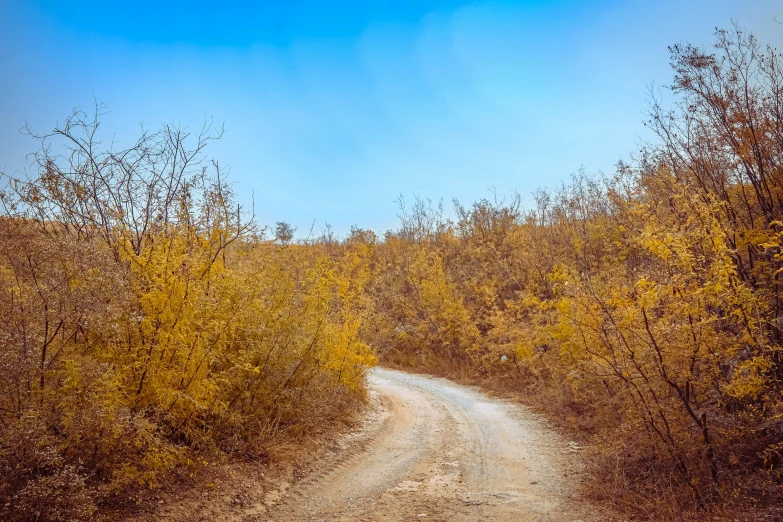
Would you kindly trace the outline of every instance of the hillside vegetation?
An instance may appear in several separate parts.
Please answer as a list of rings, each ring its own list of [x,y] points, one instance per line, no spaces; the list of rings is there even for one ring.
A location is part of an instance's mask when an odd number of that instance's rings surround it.
[[[193,468],[221,458],[265,459],[269,445],[281,440],[294,441],[355,411],[363,395],[363,374],[376,358],[358,337],[371,247],[365,244],[346,245],[333,261],[311,249],[276,244],[255,236],[252,222],[246,222],[216,164],[205,164],[202,153],[210,128],[195,136],[170,127],[144,136],[129,150],[100,149],[95,139],[98,123],[76,113],[46,140],[60,148],[45,147],[37,157],[39,174],[28,181],[11,180],[2,198],[5,216],[0,221],[0,472],[0,518],[7,520],[70,520],[91,518],[99,508],[131,499],[135,491],[156,486],[176,469]]]
[[[736,28],[717,32],[715,47],[708,51],[681,44],[671,48],[674,102],[668,107],[651,98],[647,123],[655,138],[610,176],[575,175],[569,184],[537,192],[531,209],[515,196],[455,205],[454,220],[426,201],[400,202],[400,228],[381,237],[356,227],[348,237],[292,242],[292,228],[281,223],[273,240],[236,203],[217,162],[207,161],[203,149],[215,133],[208,127],[195,135],[170,127],[143,136],[130,149],[116,150],[97,141],[98,122],[77,112],[44,141],[33,176],[5,181],[0,222],[0,515],[5,520],[86,520],[209,460],[267,459],[275,443],[297,441],[337,426],[362,406],[366,369],[380,362],[482,382],[487,386],[517,392],[560,424],[579,432],[595,449],[596,494],[616,503],[630,518],[679,519],[733,512],[771,514],[783,498],[783,75],[781,56]]]
[[[455,376],[481,376],[488,385],[519,390],[551,416],[583,432],[600,450],[600,494],[626,504],[633,513],[664,519],[680,519],[683,509],[781,502],[783,461],[783,286],[783,70],[779,53],[761,47],[752,36],[736,30],[717,32],[714,52],[679,45],[671,48],[676,104],[666,109],[652,98],[647,125],[657,137],[612,176],[575,175],[569,184],[536,193],[534,209],[522,210],[519,198],[477,202],[468,208],[456,205],[457,221],[443,220],[440,209],[420,200],[401,212],[402,228],[376,247],[375,276],[370,290],[374,316],[365,326],[365,336],[385,361]]]

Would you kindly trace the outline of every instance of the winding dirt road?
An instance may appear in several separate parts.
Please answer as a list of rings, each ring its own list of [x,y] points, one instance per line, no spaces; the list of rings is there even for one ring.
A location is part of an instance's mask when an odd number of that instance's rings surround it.
[[[440,379],[377,368],[370,377],[371,391],[376,407],[361,429],[334,451],[331,460],[313,467],[319,470],[280,494],[280,499],[264,513],[263,519],[273,521],[397,521],[401,520],[438,521],[550,521],[597,520],[597,512],[573,497],[578,485],[579,465],[573,449],[541,419],[513,404],[489,397],[473,389]]]

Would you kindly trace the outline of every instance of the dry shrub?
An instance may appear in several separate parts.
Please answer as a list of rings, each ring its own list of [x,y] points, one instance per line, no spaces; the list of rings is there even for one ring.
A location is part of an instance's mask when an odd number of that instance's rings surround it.
[[[475,380],[496,389],[516,389],[543,411],[596,445],[595,494],[620,505],[630,516],[676,520],[747,512],[772,517],[783,500],[781,441],[783,437],[783,294],[779,285],[783,267],[783,57],[774,49],[762,47],[754,37],[736,28],[717,31],[713,51],[682,45],[671,46],[675,106],[666,108],[651,98],[648,124],[657,137],[611,177],[577,173],[569,184],[535,193],[535,207],[523,212],[518,197],[479,201],[466,208],[456,203],[457,221],[445,220],[441,212],[421,201],[400,212],[401,227],[376,248],[375,279],[370,289],[373,317],[362,333],[389,363]]]
[[[62,442],[48,430],[44,422],[33,415],[28,414],[3,432],[0,441],[0,476],[4,477],[0,484],[0,516],[3,520],[16,521],[43,520],[63,521],[78,520],[89,520],[96,509],[95,499],[85,484],[88,478],[89,470],[74,464],[67,463],[59,447]]]
[[[331,257],[291,244],[264,240],[234,200],[217,163],[205,163],[202,150],[212,136],[208,127],[195,135],[171,127],[143,136],[128,150],[103,149],[97,139],[99,122],[76,112],[46,140],[36,159],[38,170],[27,179],[5,178],[7,191],[0,193],[0,404],[0,504],[4,520],[76,520],[98,517],[144,496],[144,492],[164,484],[178,470],[192,470],[207,462],[235,459],[268,460],[270,449],[333,429],[358,408],[364,393],[364,373],[376,361],[368,346],[358,340],[372,244],[341,245]]]

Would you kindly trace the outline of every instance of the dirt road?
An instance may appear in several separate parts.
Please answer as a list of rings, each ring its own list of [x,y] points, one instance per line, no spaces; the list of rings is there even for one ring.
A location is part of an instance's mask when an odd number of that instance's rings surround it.
[[[548,521],[597,520],[596,513],[572,497],[577,487],[579,470],[577,450],[548,428],[541,419],[517,406],[445,380],[377,368],[370,378],[371,392],[377,407],[360,431],[335,452],[331,461],[313,467],[320,470],[281,494],[280,502],[266,510],[262,519],[276,521],[397,521],[401,520],[442,521]]]

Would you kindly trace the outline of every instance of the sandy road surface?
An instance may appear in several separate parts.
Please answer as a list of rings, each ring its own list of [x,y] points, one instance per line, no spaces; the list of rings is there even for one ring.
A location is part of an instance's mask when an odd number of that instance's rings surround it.
[[[573,497],[577,485],[579,468],[577,456],[560,436],[548,429],[543,421],[519,407],[446,380],[377,368],[369,379],[377,407],[358,434],[344,444],[331,461],[313,468],[320,469],[282,494],[280,502],[264,513],[263,519],[275,521],[396,521],[401,520],[442,521],[548,521],[597,520],[597,514]]]

